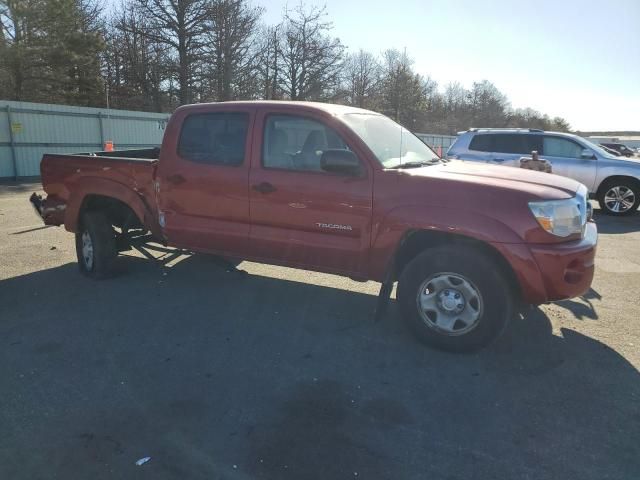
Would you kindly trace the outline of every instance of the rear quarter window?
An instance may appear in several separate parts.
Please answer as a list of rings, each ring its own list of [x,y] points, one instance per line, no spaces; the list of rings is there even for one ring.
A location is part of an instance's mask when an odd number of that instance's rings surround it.
[[[469,145],[469,150],[480,151],[485,152],[489,152],[493,151],[493,135],[480,134],[482,135],[475,135],[472,139]]]

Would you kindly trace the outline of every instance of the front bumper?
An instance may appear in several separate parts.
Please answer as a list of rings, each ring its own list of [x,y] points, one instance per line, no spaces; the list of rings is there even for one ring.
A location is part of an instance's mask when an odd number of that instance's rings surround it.
[[[594,274],[594,262],[597,244],[597,228],[594,222],[587,222],[584,239],[564,243],[546,244],[492,244],[506,259],[512,267],[519,285],[520,296],[523,303],[536,305],[548,302],[571,298],[584,294],[590,287]]]
[[[597,244],[597,228],[594,222],[587,222],[584,238],[578,241],[551,245],[530,245],[529,247],[540,272],[546,293],[546,301],[554,301],[583,295],[590,287],[593,279],[595,268],[594,263]]]

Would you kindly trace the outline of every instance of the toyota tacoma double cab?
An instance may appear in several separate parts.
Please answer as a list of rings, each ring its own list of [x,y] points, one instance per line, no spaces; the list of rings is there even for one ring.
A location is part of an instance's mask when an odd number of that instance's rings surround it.
[[[405,319],[419,338],[436,347],[457,352],[481,348],[497,336],[522,304],[539,304],[581,295],[589,288],[593,275],[598,230],[591,220],[586,188],[576,181],[551,174],[443,160],[413,134],[385,116],[363,109],[318,103],[258,101],[191,105],[178,108],[168,123],[160,149],[71,154],[45,154],[41,162],[41,176],[46,199],[34,194],[31,200],[47,225],[61,225],[74,234],[80,272],[91,278],[105,278],[112,272],[116,256],[142,238],[161,245],[232,258],[323,272],[381,283],[378,307],[383,310],[397,280],[397,300]]]

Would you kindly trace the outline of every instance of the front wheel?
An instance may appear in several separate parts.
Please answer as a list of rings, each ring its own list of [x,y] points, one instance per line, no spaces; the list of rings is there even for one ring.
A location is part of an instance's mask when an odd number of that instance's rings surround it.
[[[640,184],[624,179],[608,181],[601,189],[598,198],[599,204],[604,213],[616,216],[623,216],[632,214],[638,207],[640,203]]]
[[[101,212],[90,211],[83,214],[81,220],[78,230],[75,237],[77,258],[80,270],[85,275],[92,278],[99,279],[108,277],[112,274],[114,265],[117,255],[116,240],[113,228],[107,217]]]
[[[447,246],[428,249],[410,262],[400,276],[398,288],[398,299],[403,315],[409,326],[423,342],[444,350],[459,352],[474,351],[488,344],[500,334],[514,313],[514,297],[513,292],[498,265],[490,257],[480,250],[464,246],[454,247]]]

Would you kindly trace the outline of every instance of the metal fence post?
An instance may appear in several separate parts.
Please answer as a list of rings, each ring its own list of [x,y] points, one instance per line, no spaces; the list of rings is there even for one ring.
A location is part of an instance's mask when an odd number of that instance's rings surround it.
[[[18,176],[17,163],[15,148],[15,142],[13,132],[13,123],[12,118],[11,109],[8,104],[6,108],[7,114],[7,118],[10,143],[13,171],[14,175],[13,176],[14,180],[17,180]]]
[[[103,121],[103,117],[102,112],[98,112],[99,125],[100,133],[100,149],[103,149],[105,144],[104,128]]]

